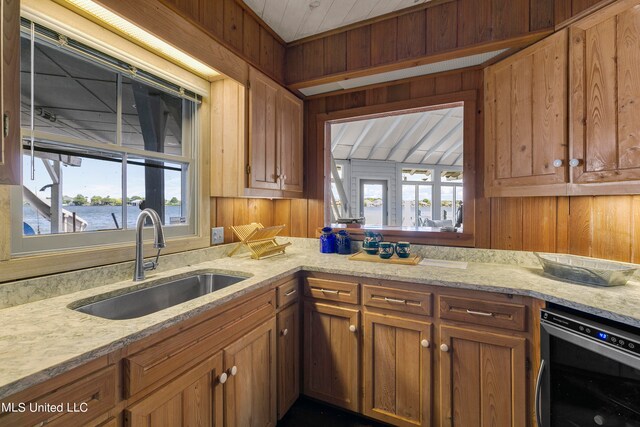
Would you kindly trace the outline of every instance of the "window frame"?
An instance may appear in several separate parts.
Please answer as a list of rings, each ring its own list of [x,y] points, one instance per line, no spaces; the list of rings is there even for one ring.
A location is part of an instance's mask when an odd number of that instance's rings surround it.
[[[209,128],[198,119],[200,114],[207,115],[210,83],[198,76],[112,33],[105,39],[101,38],[107,30],[77,15],[70,10],[49,1],[39,3],[27,2],[28,6],[21,8],[21,16],[28,20],[79,41],[106,54],[125,61],[136,57],[134,65],[146,70],[162,79],[174,82],[201,97],[203,103],[195,106],[189,126],[183,126],[183,131],[190,134],[189,143],[184,143],[182,156],[152,152],[108,143],[95,142],[41,132],[34,132],[32,136],[84,148],[130,154],[139,158],[189,164],[185,182],[190,202],[188,209],[188,224],[165,227],[165,236],[179,244],[171,252],[209,245],[205,232],[208,227],[209,207],[204,195],[208,192],[207,180],[202,171],[208,161],[208,150],[204,147]],[[107,231],[90,231],[50,235],[24,236],[22,230],[22,185],[11,188],[11,257],[18,258],[39,253],[72,251],[81,248],[86,251],[109,247],[115,250],[123,245],[131,246],[135,236],[135,229],[122,229]],[[103,262],[91,261],[87,265],[118,261],[107,257]],[[31,137],[31,132],[21,132],[21,140],[25,137]],[[102,51],[101,46],[110,46]],[[80,34],[81,29],[88,30]],[[126,180],[121,184],[126,187]],[[150,232],[145,229],[145,236]]]

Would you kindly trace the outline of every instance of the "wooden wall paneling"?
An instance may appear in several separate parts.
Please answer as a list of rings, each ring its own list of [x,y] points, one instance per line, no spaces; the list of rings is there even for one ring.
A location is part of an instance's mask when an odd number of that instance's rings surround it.
[[[618,167],[623,168],[636,168],[640,167],[640,125],[639,116],[640,118],[640,82],[637,74],[640,69],[640,9],[636,7],[628,10],[618,16],[616,36],[617,57],[618,136]]]
[[[317,39],[303,44],[303,65],[302,74],[304,79],[310,79],[315,77],[319,77],[325,74],[324,67],[324,43],[323,39]]]
[[[448,74],[435,78],[435,95],[457,92],[462,90],[462,75],[459,73],[454,73]]]
[[[286,49],[285,54],[285,62],[287,67],[285,80],[288,82],[298,81],[303,80],[303,45],[295,45]]]
[[[387,86],[381,87],[366,90],[366,105],[370,105],[383,104],[387,102]],[[412,92],[413,90],[413,84],[412,86]]]
[[[370,35],[371,39],[370,43],[371,49],[371,65],[374,66],[391,63],[397,59],[397,30],[398,20],[395,18],[381,21],[371,24],[371,31]]]
[[[169,3],[189,17],[192,18],[196,18],[200,15],[200,11],[199,7],[200,5],[198,0],[168,0]]]
[[[224,227],[224,242],[227,243],[234,241],[233,238],[233,234],[229,227],[235,223],[233,223],[234,203],[234,199],[230,198],[216,198],[216,219],[215,223],[212,223],[212,226],[220,227]]]
[[[365,68],[371,66],[371,51],[370,47],[371,37],[371,26],[364,26],[347,31],[346,35],[347,39],[347,70],[353,70]]]
[[[436,91],[435,86],[435,78],[426,78],[424,79],[418,79],[411,81],[411,91],[410,95],[412,99],[426,97],[435,95]]]
[[[522,241],[523,249],[529,251],[556,252],[557,210],[556,197],[527,197],[522,199]]]
[[[272,35],[265,29],[261,27],[260,30],[260,66],[269,74],[274,75],[274,45],[276,42]]]
[[[569,229],[570,225],[569,220],[570,216],[569,207],[569,197],[556,197],[556,252],[561,253],[568,253],[569,249]]]
[[[324,40],[324,70],[326,74],[331,74],[343,72],[347,70],[347,34],[343,32],[328,36]]]
[[[493,198],[491,201],[491,248],[496,249],[523,250],[522,239],[522,198]]]
[[[307,237],[316,237],[317,233],[317,228],[326,225],[324,222],[325,212],[324,201],[319,199],[310,199],[308,200],[307,229]]]
[[[304,199],[292,199],[290,205],[290,235],[296,237],[315,237],[315,235],[308,235],[308,201]]]
[[[495,176],[491,178],[511,178],[511,112],[512,86],[512,72],[511,67],[505,67],[495,72],[495,77],[489,84],[495,93],[494,97],[495,101],[494,112],[495,116],[491,120],[491,126],[495,135],[495,155],[491,155],[489,158],[495,158]]]
[[[536,31],[549,28],[553,28],[554,24],[554,8],[556,4],[563,3],[568,3],[568,2],[549,0],[530,0],[530,16],[529,27],[530,31]]]
[[[407,100],[411,98],[411,83],[403,83],[401,84],[393,85],[388,87],[386,93],[387,91],[387,98],[386,102],[395,102],[400,101]],[[366,103],[361,103],[363,104],[359,106],[364,106]]]
[[[239,198],[233,198],[233,225],[237,225],[248,224],[255,221],[251,220],[249,212],[248,204],[251,199]]]
[[[273,44],[274,52],[274,76],[277,81],[284,82],[285,78],[284,74],[285,60],[285,47],[275,40]]]
[[[235,0],[224,0],[224,40],[232,47],[242,53],[243,43],[243,10],[241,6],[237,4]]]
[[[285,236],[292,236],[291,230],[292,214],[291,210],[292,200],[286,199],[282,199],[278,200],[273,200],[273,223],[279,225],[284,224],[285,228],[281,231],[280,235]],[[306,200],[302,200],[306,205]]]
[[[487,41],[491,39],[492,25],[492,20],[491,1],[463,0],[458,0],[458,14],[457,37],[458,47],[471,45]]]
[[[593,197],[571,197],[569,200],[569,248],[568,252],[577,255],[591,256],[592,252],[591,248],[591,244],[593,233]]]
[[[397,20],[397,59],[399,60],[423,56],[426,51],[426,28],[425,26],[426,14],[424,10],[419,10],[412,13],[399,16]]]
[[[572,16],[576,15],[585,10],[598,3],[601,0],[570,0],[571,6],[571,12]]]
[[[211,83],[211,126],[212,130],[211,139],[210,174],[210,194],[215,195],[223,195],[223,168],[224,137],[222,129],[224,129],[225,108],[224,103],[224,81],[221,80]]]
[[[632,196],[600,196],[593,198],[593,205],[592,252],[591,256],[602,258],[625,261],[629,262],[631,258],[632,219],[630,215],[632,214]]]
[[[555,26],[569,19],[572,15],[572,9],[571,0],[557,1],[554,1],[554,20]],[[531,1],[535,2],[538,0],[533,0]]]
[[[224,1],[217,1],[201,0],[201,13],[199,17],[199,22],[206,29],[220,39],[223,39],[224,29]]]
[[[533,149],[532,132],[532,80],[533,56],[530,55],[513,64],[511,75],[511,104],[512,108],[511,115],[511,177],[533,175],[532,166],[532,153]]]
[[[261,37],[261,28],[257,20],[247,12],[244,12],[243,21],[243,51],[247,58],[255,65],[262,65],[260,59],[261,49],[261,45],[260,41]]]
[[[530,3],[528,1],[496,0],[492,0],[492,39],[499,40],[527,33],[529,29]]]
[[[458,2],[450,2],[426,9],[426,53],[429,54],[455,48],[458,44],[458,36],[457,32],[458,22]]]

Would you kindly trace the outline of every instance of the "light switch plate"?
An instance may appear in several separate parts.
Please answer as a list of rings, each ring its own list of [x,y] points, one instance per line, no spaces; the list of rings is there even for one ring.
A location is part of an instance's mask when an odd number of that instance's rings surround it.
[[[211,229],[211,244],[220,244],[224,243],[224,228],[222,227],[215,227]]]

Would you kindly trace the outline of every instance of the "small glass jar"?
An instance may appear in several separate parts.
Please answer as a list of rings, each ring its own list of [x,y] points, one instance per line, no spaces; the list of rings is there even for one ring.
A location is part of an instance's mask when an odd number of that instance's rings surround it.
[[[346,230],[340,230],[338,233],[336,240],[337,240],[337,252],[344,255],[347,254],[351,254],[351,238]]]
[[[336,253],[336,237],[331,227],[325,227],[322,229],[322,233],[320,237],[320,253]]]

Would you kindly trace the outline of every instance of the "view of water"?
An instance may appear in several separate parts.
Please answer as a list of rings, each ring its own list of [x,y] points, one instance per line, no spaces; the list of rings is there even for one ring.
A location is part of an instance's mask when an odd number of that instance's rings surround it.
[[[382,225],[382,206],[366,206],[364,209],[364,214],[366,225]],[[404,203],[402,211],[402,226],[416,226],[415,219],[415,208],[409,203]],[[432,219],[431,208],[429,207],[421,210],[421,218],[422,220],[420,226],[426,226],[426,219]],[[454,222],[453,209],[450,207],[442,207],[442,210],[447,212],[446,218]],[[443,215],[441,211],[441,218]]]
[[[85,220],[88,224],[86,231],[107,230],[117,229],[111,213],[114,213],[120,228],[122,228],[122,206],[64,206],[63,209],[72,213],[75,212],[77,216]],[[32,227],[36,234],[50,234],[51,231],[50,222],[42,216],[37,214],[36,211],[26,204],[23,209],[23,220]],[[128,228],[135,228],[136,220],[140,212],[139,208],[135,206],[128,206],[127,213],[127,224]],[[165,224],[170,224],[170,217],[179,217],[181,214],[181,206],[165,206]]]

